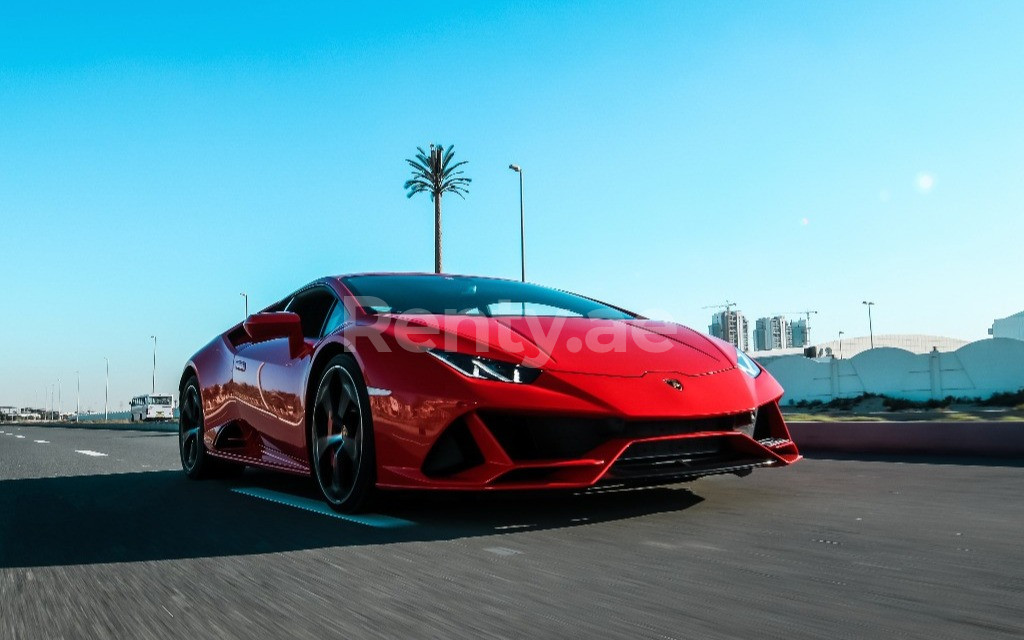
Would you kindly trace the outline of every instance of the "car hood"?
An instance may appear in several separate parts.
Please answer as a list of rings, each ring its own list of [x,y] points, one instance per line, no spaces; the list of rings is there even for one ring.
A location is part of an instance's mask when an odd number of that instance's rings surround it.
[[[641,376],[650,372],[673,372],[689,376],[705,375],[734,368],[736,364],[734,351],[712,339],[681,325],[640,319],[619,320],[553,317],[491,317],[440,315],[392,315],[393,324],[389,329],[401,342],[419,347],[450,350],[515,361],[547,370],[613,376]]]

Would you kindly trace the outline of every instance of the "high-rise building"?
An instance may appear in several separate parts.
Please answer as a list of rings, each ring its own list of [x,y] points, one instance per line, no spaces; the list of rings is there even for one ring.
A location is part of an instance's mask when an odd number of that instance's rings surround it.
[[[777,349],[784,349],[790,346],[791,333],[789,324],[784,316],[763,317],[756,320],[754,334],[754,351],[761,351]]]
[[[789,333],[790,336],[789,347],[804,347],[810,344],[809,328],[807,319],[792,321],[789,325],[790,330]]]
[[[742,312],[727,310],[713,315],[709,331],[710,335],[717,337],[745,351],[749,350],[748,324]]]

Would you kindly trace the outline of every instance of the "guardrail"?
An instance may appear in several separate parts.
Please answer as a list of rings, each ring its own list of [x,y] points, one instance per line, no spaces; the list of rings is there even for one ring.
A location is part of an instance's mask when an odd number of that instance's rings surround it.
[[[28,421],[30,422],[10,423],[24,426],[98,430],[103,429],[126,431],[178,432],[178,422],[130,422],[126,421],[120,422],[84,421],[79,422],[69,421],[54,422],[42,421]]]

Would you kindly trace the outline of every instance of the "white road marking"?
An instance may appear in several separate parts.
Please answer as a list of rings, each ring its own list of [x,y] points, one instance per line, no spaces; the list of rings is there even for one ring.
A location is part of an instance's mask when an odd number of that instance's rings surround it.
[[[25,439],[25,436],[23,435],[16,435],[15,437],[19,439]]]
[[[34,440],[35,443],[46,444],[50,443],[48,442],[50,441],[42,440]]]
[[[502,557],[507,557],[522,554],[523,552],[514,549],[503,547],[491,547],[483,549],[486,551]]]
[[[103,453],[90,450],[76,450],[74,452],[93,457],[106,457],[108,454]]]
[[[379,528],[397,528],[415,525],[414,522],[385,515],[375,514],[352,515],[335,512],[323,502],[319,500],[313,500],[267,489],[259,488],[233,488],[233,492],[260,499],[359,524]]]

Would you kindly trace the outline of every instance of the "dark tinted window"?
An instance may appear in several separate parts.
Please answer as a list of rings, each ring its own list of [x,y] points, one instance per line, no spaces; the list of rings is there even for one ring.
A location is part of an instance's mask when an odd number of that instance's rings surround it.
[[[370,313],[399,313],[453,315],[520,316],[561,316],[621,319],[636,317],[630,313],[584,297],[531,284],[512,281],[462,276],[397,275],[358,276],[345,279],[345,284],[357,298],[360,305]]]
[[[303,335],[308,338],[315,339],[320,337],[322,328],[336,298],[334,294],[325,287],[315,287],[300,293],[293,297],[286,310],[298,314],[301,320]]]
[[[323,335],[328,335],[334,331],[346,321],[347,315],[344,305],[339,301],[335,303],[323,329]]]

